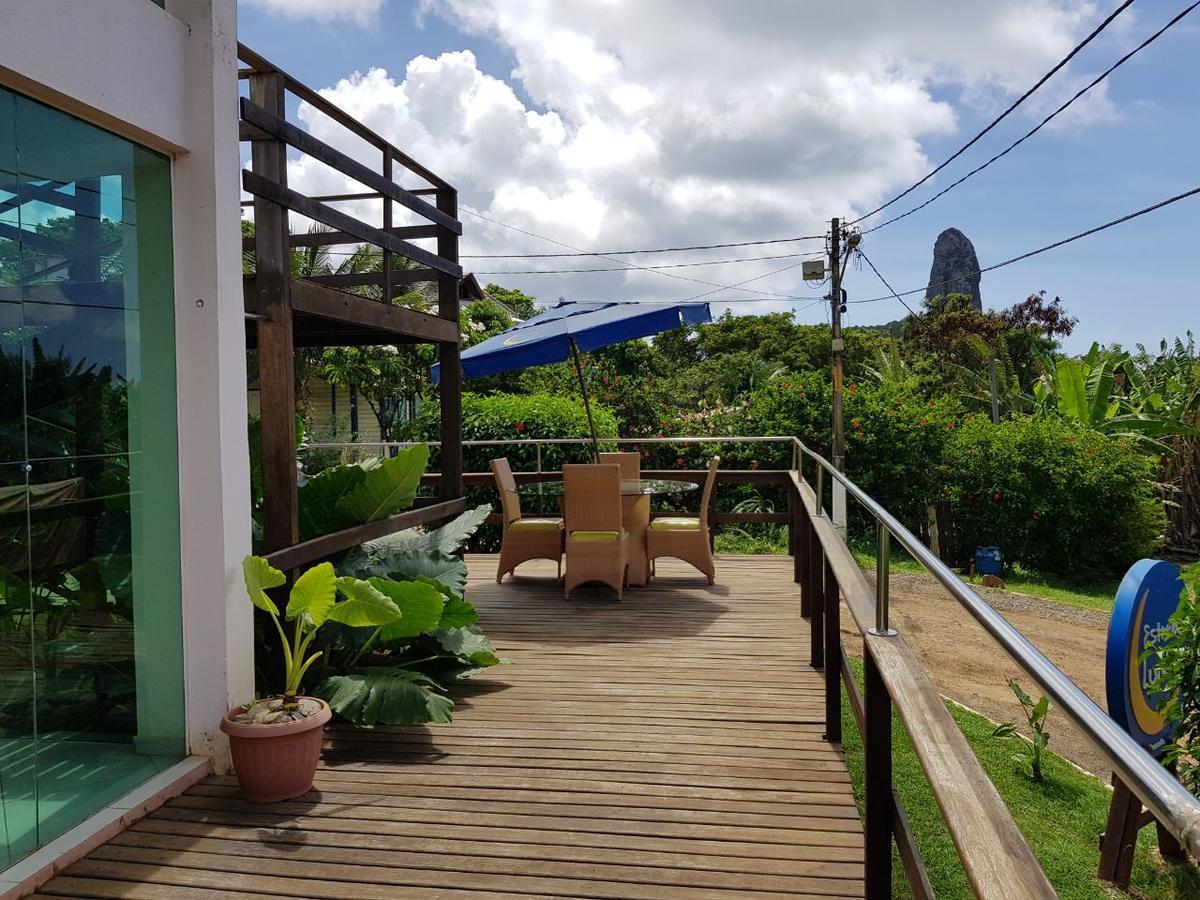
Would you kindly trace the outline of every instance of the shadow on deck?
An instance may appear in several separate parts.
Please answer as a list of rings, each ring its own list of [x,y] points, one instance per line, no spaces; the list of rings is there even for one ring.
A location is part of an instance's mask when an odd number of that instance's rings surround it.
[[[863,844],[860,822],[841,754],[822,740],[823,680],[807,663],[791,563],[787,557],[725,558],[718,561],[718,583],[710,587],[689,568],[664,561],[650,587],[629,590],[621,604],[607,590],[583,591],[565,603],[550,566],[523,565],[521,579],[494,584],[495,558],[474,556],[469,597],[481,610],[483,625],[511,665],[493,669],[456,694],[455,724],[428,728],[334,730],[313,793],[293,802],[264,806],[242,802],[232,777],[209,778],[83,859],[42,888],[41,895],[193,900],[223,897],[393,898],[502,897],[677,898],[863,896]]]

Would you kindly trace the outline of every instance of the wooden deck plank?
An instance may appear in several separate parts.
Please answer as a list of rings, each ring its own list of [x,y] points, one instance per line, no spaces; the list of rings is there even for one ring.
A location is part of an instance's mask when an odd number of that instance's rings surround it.
[[[39,896],[201,900],[256,897],[371,898],[475,897],[686,898],[862,897],[863,835],[842,755],[823,740],[823,686],[810,667],[790,558],[722,558],[713,587],[681,565],[661,564],[660,578],[617,603],[606,591],[584,589],[565,603],[548,567],[526,563],[518,580],[495,586],[493,557],[470,557],[470,595],[501,654],[509,660],[455,691],[455,724],[421,728],[329,729],[314,792],[290,802],[265,806],[244,802],[232,776],[210,777],[45,884]]]

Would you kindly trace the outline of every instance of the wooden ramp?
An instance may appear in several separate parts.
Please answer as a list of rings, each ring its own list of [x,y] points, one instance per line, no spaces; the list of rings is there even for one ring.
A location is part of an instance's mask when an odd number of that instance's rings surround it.
[[[718,562],[718,583],[711,587],[682,565],[662,564],[652,586],[628,591],[623,604],[601,589],[564,602],[550,568],[526,563],[520,580],[494,585],[495,559],[472,556],[470,598],[481,609],[484,625],[511,664],[491,671],[458,694],[454,725],[424,728],[334,731],[313,793],[290,803],[262,807],[240,801],[232,777],[208,779],[65,871],[41,889],[44,896],[197,900],[220,897],[391,898],[491,897],[680,898],[862,897],[862,828],[840,753],[822,741],[822,681],[804,661],[807,643],[789,558],[725,558]]]

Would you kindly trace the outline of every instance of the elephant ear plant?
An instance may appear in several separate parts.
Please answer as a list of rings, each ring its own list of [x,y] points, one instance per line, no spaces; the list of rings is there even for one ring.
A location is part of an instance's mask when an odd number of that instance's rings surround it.
[[[286,620],[294,623],[290,640],[280,620],[280,610],[266,591],[284,585],[286,577],[262,557],[248,556],[243,563],[244,580],[251,601],[268,615],[280,638],[284,657],[285,675],[282,702],[260,701],[248,708],[246,713],[250,721],[266,723],[303,717],[305,713],[298,695],[306,672],[322,655],[322,651],[313,651],[312,646],[321,627],[328,622],[336,622],[350,627],[383,629],[392,626],[402,618],[401,610],[392,599],[369,582],[351,577],[338,577],[331,563],[325,562],[308,569],[294,583],[283,615]],[[254,709],[265,704],[267,709]]]

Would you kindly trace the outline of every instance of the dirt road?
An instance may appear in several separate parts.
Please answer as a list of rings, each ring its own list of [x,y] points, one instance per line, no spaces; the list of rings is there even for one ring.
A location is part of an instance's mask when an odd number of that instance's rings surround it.
[[[926,575],[896,575],[891,580],[891,614],[893,623],[919,655],[937,687],[945,695],[999,722],[1014,721],[1024,727],[1020,706],[1005,681],[1013,676],[1035,699],[1041,694],[1037,687],[938,583]],[[978,592],[1105,710],[1104,662],[1108,614],[1008,592],[977,587]],[[1051,749],[1107,781],[1110,771],[1103,758],[1063,715],[1052,710],[1048,720]],[[842,619],[846,650],[861,656],[861,644],[845,610]]]

